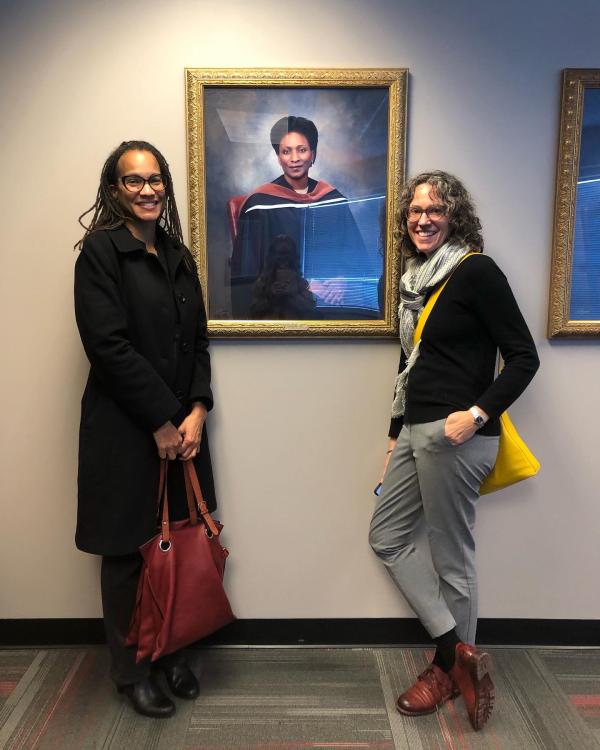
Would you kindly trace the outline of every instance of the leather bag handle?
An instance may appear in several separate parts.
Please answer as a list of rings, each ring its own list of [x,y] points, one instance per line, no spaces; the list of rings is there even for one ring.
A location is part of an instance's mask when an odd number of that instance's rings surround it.
[[[169,519],[167,475],[168,473],[168,459],[161,459],[160,466],[159,483],[158,498],[157,502],[159,510],[162,501],[161,537],[161,550],[163,544],[170,546],[170,530]]]
[[[161,544],[169,545],[170,539],[170,526],[169,515],[168,492],[168,459],[161,459],[159,477],[159,485],[157,507],[159,510],[162,500],[161,537]],[[198,522],[198,511],[192,494],[188,491],[187,484],[187,476],[184,471],[186,482],[186,496],[191,525],[196,525]]]
[[[218,536],[219,530],[209,512],[203,496],[196,472],[192,461],[184,461],[183,467],[186,490],[186,497],[191,524],[196,525],[199,519],[198,514],[199,509],[203,522],[211,533]],[[162,502],[161,535],[161,545],[170,546],[170,529],[168,495],[168,459],[161,459],[160,466],[157,505],[158,510]]]
[[[198,516],[198,508],[192,489],[188,475],[187,465],[191,462],[187,461],[183,463],[184,472],[183,470],[186,492],[186,497],[191,525],[197,525],[199,519]]]
[[[184,474],[186,486],[186,493],[188,497],[188,505],[190,508],[190,503],[194,504],[193,497],[199,508],[202,520],[211,533],[218,536],[219,530],[209,512],[201,490],[200,486],[193,462],[191,460],[183,462]]]

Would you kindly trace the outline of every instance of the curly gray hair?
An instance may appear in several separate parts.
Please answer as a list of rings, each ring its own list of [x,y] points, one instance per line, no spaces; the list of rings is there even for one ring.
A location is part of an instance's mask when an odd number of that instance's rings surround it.
[[[397,226],[395,236],[400,245],[401,252],[404,257],[412,257],[418,253],[409,236],[407,226],[407,212],[417,187],[422,184],[427,184],[431,186],[441,201],[448,208],[449,226],[448,239],[456,241],[469,247],[472,252],[483,252],[484,242],[481,232],[481,222],[476,215],[472,199],[462,182],[454,176],[446,172],[440,171],[430,171],[421,173],[410,179],[404,186],[400,197]]]

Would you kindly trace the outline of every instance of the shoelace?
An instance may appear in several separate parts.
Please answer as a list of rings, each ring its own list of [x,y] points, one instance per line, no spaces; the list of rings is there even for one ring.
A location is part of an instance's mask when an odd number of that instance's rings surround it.
[[[431,664],[417,678],[422,681],[433,691],[438,691],[442,693],[450,692],[454,692],[452,683],[449,677],[442,672],[443,678],[438,677],[438,675]]]

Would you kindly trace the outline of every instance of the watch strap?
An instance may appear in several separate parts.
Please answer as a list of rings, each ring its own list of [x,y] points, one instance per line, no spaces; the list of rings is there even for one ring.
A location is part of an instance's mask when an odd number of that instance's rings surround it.
[[[486,422],[486,420],[476,407],[472,406],[469,410],[478,429],[484,426]]]

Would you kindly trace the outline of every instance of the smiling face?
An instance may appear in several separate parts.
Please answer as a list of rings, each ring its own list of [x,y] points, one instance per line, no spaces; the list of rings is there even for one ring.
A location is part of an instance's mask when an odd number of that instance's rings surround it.
[[[314,153],[311,149],[307,138],[302,134],[295,132],[289,132],[279,142],[278,159],[286,179],[295,189],[303,189],[307,187],[308,183],[308,173],[314,159]]]
[[[124,153],[120,158],[117,164],[117,183],[113,187],[113,193],[126,213],[131,216],[134,222],[157,222],[161,215],[165,204],[165,189],[154,189],[146,181],[140,190],[136,192],[131,192],[125,188],[122,178],[133,175],[141,177],[147,181],[152,175],[161,175],[160,167],[153,154],[147,151],[131,150]]]
[[[437,194],[434,188],[426,182],[417,186],[409,206],[409,214],[407,220],[407,227],[409,236],[418,251],[427,255],[431,254],[445,242],[449,233],[449,219],[446,207]],[[434,218],[427,215],[425,210],[431,207],[436,207],[444,210],[443,215]],[[412,208],[417,208],[423,210],[419,218],[411,218],[410,213]]]

